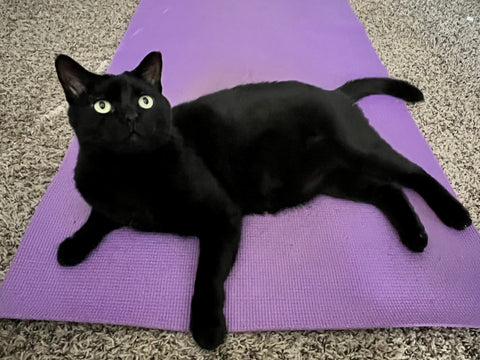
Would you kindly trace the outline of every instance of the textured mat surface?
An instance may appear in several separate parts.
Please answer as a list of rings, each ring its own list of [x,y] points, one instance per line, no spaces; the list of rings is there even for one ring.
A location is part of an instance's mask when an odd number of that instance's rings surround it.
[[[430,244],[424,255],[412,254],[403,248],[386,220],[373,207],[320,197],[307,207],[286,212],[278,216],[250,217],[245,222],[244,239],[237,264],[227,284],[228,297],[226,311],[231,330],[340,328],[427,325],[479,326],[479,293],[475,281],[480,273],[478,258],[480,252],[478,235],[472,227],[461,233],[445,228],[417,195],[409,194],[430,236]],[[346,2],[310,2],[300,9],[283,2],[258,7],[210,2],[200,8],[186,7],[180,3],[171,4],[143,1],[135,15],[109,70],[114,73],[130,68],[148,51],[159,48],[164,54],[165,72],[163,81],[166,95],[175,103],[218,89],[244,82],[268,80],[297,79],[332,89],[350,78],[387,74]],[[56,246],[85,220],[88,209],[75,192],[71,179],[76,149],[73,143],[63,164],[38,208],[0,292],[0,316],[8,317],[116,323],[186,330],[196,255],[196,241],[179,241],[173,237],[136,233],[122,229],[108,237],[87,262],[74,269],[62,269],[54,262]],[[362,102],[362,107],[380,133],[396,148],[447,185],[446,180],[429,149],[402,103],[386,97],[374,97]]]

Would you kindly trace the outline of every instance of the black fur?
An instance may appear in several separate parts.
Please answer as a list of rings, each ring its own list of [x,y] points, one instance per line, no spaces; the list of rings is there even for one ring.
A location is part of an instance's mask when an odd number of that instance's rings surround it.
[[[350,82],[331,92],[295,81],[244,85],[205,96],[172,108],[161,93],[160,79],[162,64],[160,53],[154,52],[147,56],[135,70],[116,76],[91,74],[65,55],[56,58],[57,73],[69,103],[69,120],[81,144],[74,178],[77,188],[93,210],[85,225],[61,244],[58,250],[58,263],[71,267],[84,260],[108,232],[123,226],[142,230],[198,236],[200,243],[200,255],[191,308],[190,328],[197,344],[210,350],[222,343],[227,330],[223,313],[225,281],[234,263],[241,234],[242,217],[246,214],[274,212],[304,203],[321,194],[373,204],[383,212],[398,232],[400,240],[411,250],[421,252],[427,244],[427,234],[402,190],[403,186],[411,188],[420,194],[445,224],[456,229],[463,229],[472,223],[465,208],[426,172],[391,148],[372,128],[355,102],[366,95],[387,94],[409,101],[421,101],[424,95],[417,88],[403,81],[380,78],[361,79]],[[93,105],[99,100],[107,100],[111,105],[111,112],[99,114]],[[153,107],[143,110],[138,101],[143,94],[153,98]]]

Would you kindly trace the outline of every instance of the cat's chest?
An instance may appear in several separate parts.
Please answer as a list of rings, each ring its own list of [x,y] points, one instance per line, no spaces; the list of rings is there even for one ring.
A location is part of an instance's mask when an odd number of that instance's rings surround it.
[[[90,205],[124,226],[129,226],[144,230],[159,230],[162,223],[176,207],[174,200],[174,190],[159,170],[152,168],[135,168],[129,169],[106,166],[96,168],[92,167],[76,169],[75,177],[77,188],[83,197]]]

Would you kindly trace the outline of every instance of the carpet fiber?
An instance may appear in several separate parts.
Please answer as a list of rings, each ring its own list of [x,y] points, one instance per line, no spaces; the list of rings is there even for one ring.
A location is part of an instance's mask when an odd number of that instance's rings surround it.
[[[33,6],[14,2],[0,6],[2,17],[8,25],[1,29],[2,61],[0,144],[1,178],[1,268],[3,277],[35,207],[57,168],[72,134],[66,123],[62,95],[56,81],[52,65],[54,52],[68,53],[90,68],[100,71],[105,69],[124,31],[136,4],[112,2],[108,8],[93,3],[73,3],[68,6],[39,2]],[[352,3],[392,76],[411,80],[424,90],[428,102],[412,109],[413,116],[432,147],[458,195],[472,213],[474,224],[478,225],[479,186],[478,115],[478,63],[479,11],[472,4],[459,2],[450,9],[448,5],[424,3],[413,5],[400,2],[373,2]],[[226,358],[409,358],[414,353],[416,358],[474,358],[479,355],[477,330],[416,329],[366,331],[286,332],[230,335],[225,346],[221,347],[215,355]],[[0,334],[0,357],[76,358],[82,352],[86,358],[142,358],[152,356],[175,358],[190,357],[207,358],[216,356],[196,350],[189,335],[171,332],[99,325],[13,321],[2,320]]]

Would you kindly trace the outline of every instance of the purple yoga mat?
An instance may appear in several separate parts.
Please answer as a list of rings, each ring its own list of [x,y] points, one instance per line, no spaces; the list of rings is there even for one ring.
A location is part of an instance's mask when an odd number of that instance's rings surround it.
[[[417,194],[407,192],[429,235],[430,243],[423,254],[410,253],[400,242],[396,233],[381,213],[371,206],[321,196],[306,206],[289,210],[275,216],[252,216],[245,219],[243,237],[236,264],[226,284],[227,297],[225,311],[230,330],[366,328],[427,325],[480,327],[480,238],[473,226],[461,232],[445,227]],[[164,56],[163,84],[166,95],[174,105],[212,91],[244,83],[271,80],[295,79],[332,89],[353,78],[388,75],[346,0],[259,1],[210,0],[198,2],[182,0],[142,0],[109,69],[112,74],[133,68],[150,50],[161,50]],[[198,252],[198,241],[169,235],[141,233],[123,229],[111,233],[85,262],[75,268],[62,268],[56,262],[56,247],[86,220],[89,209],[74,188],[72,177],[78,148],[75,140],[33,217],[0,291],[0,317],[123,324],[186,331]],[[373,96],[360,103],[373,125],[395,148],[420,165],[450,189],[446,178],[402,101],[385,96]]]

